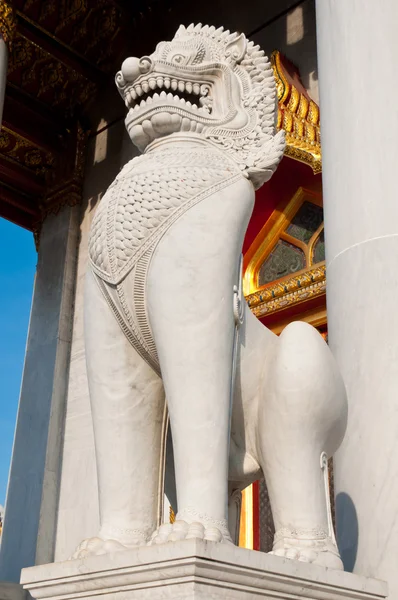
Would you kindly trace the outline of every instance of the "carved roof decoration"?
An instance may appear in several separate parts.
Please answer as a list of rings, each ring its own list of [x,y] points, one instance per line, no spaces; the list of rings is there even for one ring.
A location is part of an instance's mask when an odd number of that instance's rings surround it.
[[[9,47],[10,47],[15,33],[16,25],[16,20],[11,3],[10,1],[4,0],[0,0],[0,35]]]
[[[0,150],[4,158],[14,161],[37,174],[44,176],[48,169],[52,168],[55,163],[55,154],[38,146],[14,131],[3,125],[0,134]]]
[[[277,86],[278,106],[278,118],[277,125],[278,129],[284,129],[286,136],[286,144],[285,155],[307,164],[312,167],[314,173],[318,173],[322,170],[320,134],[320,117],[318,105],[310,98],[301,81],[297,70],[292,63],[282,56],[279,51],[274,51],[271,56],[271,61]]]
[[[156,41],[156,30],[151,29],[151,8],[156,5],[160,12],[173,0],[93,0],[0,0],[0,34],[9,46],[7,84],[0,141],[0,215],[32,231],[37,230],[42,216],[57,209],[56,203],[76,203],[83,175],[81,165],[84,151],[78,139],[79,123],[83,123],[85,131],[89,129],[89,111],[104,88],[113,89],[113,78],[123,59],[132,47],[139,53],[142,42],[153,45]],[[120,105],[120,118],[124,107]],[[115,89],[115,100],[117,104],[117,93]]]

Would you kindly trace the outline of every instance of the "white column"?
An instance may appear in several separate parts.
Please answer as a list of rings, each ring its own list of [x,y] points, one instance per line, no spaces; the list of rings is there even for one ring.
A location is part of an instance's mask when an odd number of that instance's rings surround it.
[[[398,313],[398,122],[396,66],[398,62],[398,3],[394,0],[371,2],[367,0],[317,0],[317,28],[320,87],[327,270],[327,301],[330,345],[342,370],[349,396],[349,419],[347,435],[335,459],[335,476],[338,540],[346,569],[389,581],[391,598],[398,598]]]
[[[19,582],[21,568],[52,561],[54,556],[56,520],[57,516],[64,420],[72,330],[72,322],[76,267],[77,240],[79,233],[79,207],[67,207],[60,210],[57,216],[48,216],[42,227],[36,276],[23,375],[6,503],[0,555],[0,581]]]
[[[8,49],[6,44],[2,37],[1,32],[0,33],[0,130],[1,128],[4,100],[6,85],[7,72],[8,60]]]

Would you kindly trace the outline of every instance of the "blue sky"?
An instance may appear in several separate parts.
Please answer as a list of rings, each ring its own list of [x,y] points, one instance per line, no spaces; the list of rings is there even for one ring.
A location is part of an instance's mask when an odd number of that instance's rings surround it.
[[[0,391],[0,505],[4,505],[19,395],[25,351],[26,342],[37,257],[32,233],[24,230],[0,217],[0,380],[1,384]]]

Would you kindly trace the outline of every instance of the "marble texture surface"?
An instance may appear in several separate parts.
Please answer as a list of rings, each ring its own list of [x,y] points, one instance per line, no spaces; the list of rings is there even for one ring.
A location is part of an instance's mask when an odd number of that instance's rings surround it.
[[[392,599],[398,598],[398,409],[398,318],[396,309],[398,292],[398,212],[396,174],[398,159],[398,116],[395,97],[395,84],[391,77],[398,60],[397,34],[398,4],[392,0],[386,0],[382,7],[373,3],[339,0],[317,0],[318,55],[320,83],[324,205],[327,270],[327,295],[329,342],[343,375],[348,392],[349,412],[347,435],[334,460],[334,480],[336,495],[337,536],[345,568],[366,576],[378,577],[388,581]],[[382,81],[390,82],[391,90],[386,95]]]
[[[182,599],[250,599],[309,600],[381,600],[387,597],[387,587],[384,582],[326,569],[228,545],[191,539],[166,545],[139,548],[106,556],[93,556],[82,559],[24,569],[21,578],[22,585],[36,599],[52,598],[73,600],[81,597],[108,600],[129,600],[177,598]]]

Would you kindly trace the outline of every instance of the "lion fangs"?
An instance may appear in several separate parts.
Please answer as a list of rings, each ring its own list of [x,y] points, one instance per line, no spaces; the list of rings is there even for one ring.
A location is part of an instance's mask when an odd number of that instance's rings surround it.
[[[147,81],[144,81],[142,84],[142,88],[144,92],[144,93],[148,93],[149,89],[149,85]]]
[[[178,84],[177,80],[173,79],[171,81],[171,88],[173,91],[177,90],[178,86]]]
[[[141,96],[143,92],[141,85],[140,86],[139,84],[135,86],[135,90],[138,96]]]
[[[197,95],[199,95],[200,91],[200,84],[196,83],[194,83],[193,86],[193,92]]]
[[[159,94],[158,93],[154,93],[153,96],[153,101],[159,100],[160,98]]]
[[[149,86],[153,91],[156,87],[156,79],[154,78],[150,78],[148,82],[149,84]]]
[[[184,92],[185,90],[185,83],[183,81],[179,81],[178,84],[178,89],[180,92]]]
[[[157,77],[156,81],[157,85],[159,88],[163,87],[163,78],[161,77]]]
[[[136,100],[137,96],[137,94],[135,90],[133,89],[131,89],[130,92],[132,99],[132,100]]]
[[[164,81],[164,86],[168,89],[170,88],[171,82],[170,78],[165,78]]]
[[[186,90],[188,93],[192,93],[193,89],[193,87],[192,83],[188,82],[186,82],[185,86]]]
[[[167,98],[167,95],[165,91],[162,91],[160,94],[160,98],[164,98],[163,99]]]
[[[169,101],[173,101],[174,99],[174,98],[173,94],[169,93],[167,94],[167,98]]]

